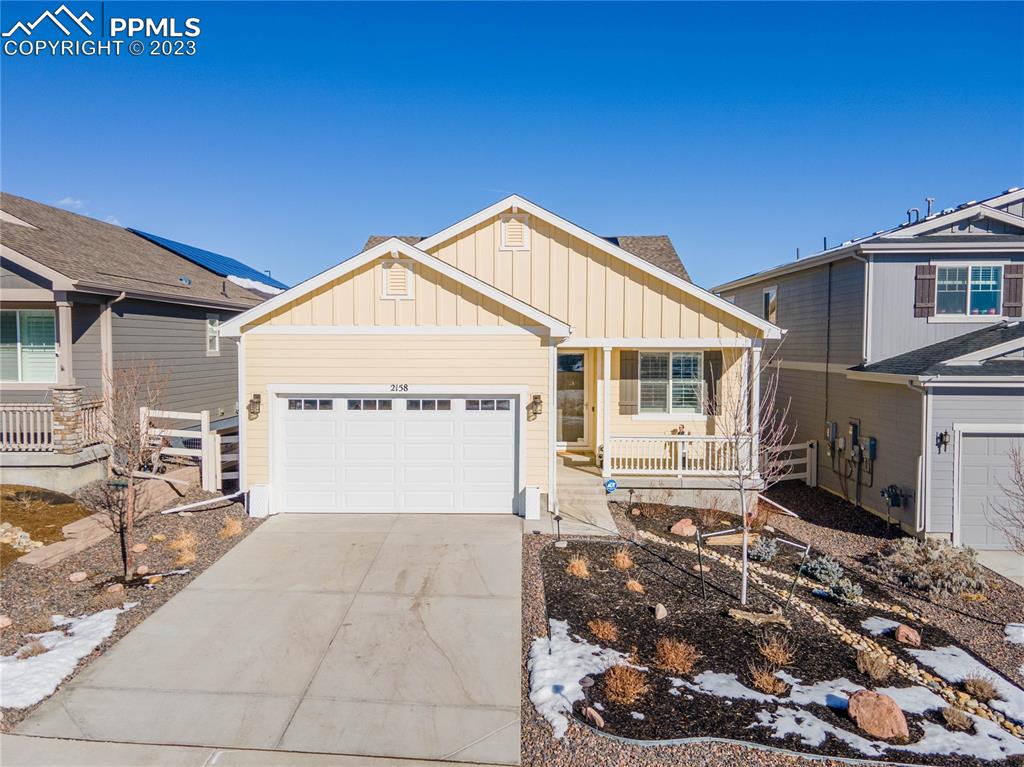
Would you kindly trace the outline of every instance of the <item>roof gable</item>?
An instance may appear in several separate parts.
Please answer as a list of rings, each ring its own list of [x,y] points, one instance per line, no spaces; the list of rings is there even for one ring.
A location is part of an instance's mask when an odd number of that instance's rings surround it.
[[[220,333],[227,336],[240,336],[243,328],[259,319],[344,276],[389,255],[405,256],[487,297],[535,322],[556,337],[567,337],[571,329],[567,324],[557,319],[473,276],[468,274],[400,239],[392,237],[326,271],[307,280],[223,324]]]

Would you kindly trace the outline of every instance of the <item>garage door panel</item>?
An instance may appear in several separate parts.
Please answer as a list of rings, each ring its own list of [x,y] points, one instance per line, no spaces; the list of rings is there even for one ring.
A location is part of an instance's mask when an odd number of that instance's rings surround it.
[[[959,518],[960,540],[963,545],[981,549],[1005,549],[1011,546],[1005,535],[996,525],[998,507],[1006,502],[1005,492],[1002,488],[1008,485],[1011,471],[1009,452],[1012,443],[1024,441],[1024,434],[977,434],[964,434],[960,440],[959,505]]]
[[[281,507],[287,511],[304,511],[474,513],[511,513],[517,488],[516,408],[514,399],[506,410],[481,410],[482,403],[495,400],[476,399],[474,408],[467,409],[467,398],[450,397],[412,401],[395,397],[389,410],[375,410],[365,407],[368,398],[361,398],[360,410],[348,410],[348,399],[336,400],[334,409],[285,411],[280,418],[280,438],[272,453],[278,462]]]

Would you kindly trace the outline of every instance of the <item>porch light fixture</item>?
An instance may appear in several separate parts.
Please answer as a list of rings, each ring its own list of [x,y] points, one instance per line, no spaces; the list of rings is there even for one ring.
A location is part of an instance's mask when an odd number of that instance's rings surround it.
[[[247,404],[247,411],[249,420],[254,420],[258,418],[261,410],[261,395],[257,393],[252,395],[252,396]]]
[[[946,452],[951,441],[951,437],[948,430],[936,434],[935,443],[938,453]]]
[[[543,412],[542,395],[538,394],[533,394],[531,400],[527,407],[528,414],[533,418],[540,416]]]

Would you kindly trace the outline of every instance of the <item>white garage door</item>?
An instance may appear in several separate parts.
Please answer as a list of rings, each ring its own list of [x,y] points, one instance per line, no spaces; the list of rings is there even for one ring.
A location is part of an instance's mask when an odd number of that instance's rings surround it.
[[[961,544],[978,549],[1005,549],[1011,547],[1006,537],[993,522],[996,509],[1007,501],[1003,487],[1009,487],[1011,471],[1009,453],[1011,442],[1024,442],[1024,435],[992,434],[963,434],[960,447],[960,499],[959,506]]]
[[[508,397],[428,397],[390,398],[378,396],[312,397],[280,397],[273,459],[279,512],[357,512],[512,513],[516,490],[516,399]]]

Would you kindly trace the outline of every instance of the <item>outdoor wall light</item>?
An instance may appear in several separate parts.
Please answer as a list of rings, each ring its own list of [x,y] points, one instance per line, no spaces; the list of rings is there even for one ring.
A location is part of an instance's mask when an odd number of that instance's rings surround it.
[[[948,431],[944,431],[936,434],[935,442],[938,454],[946,451],[951,441],[951,437]]]
[[[543,411],[542,398],[541,394],[533,394],[531,400],[527,407],[528,414],[533,418],[541,415]]]
[[[257,393],[252,396],[247,404],[247,411],[249,420],[254,420],[258,418],[261,410],[261,395]]]

